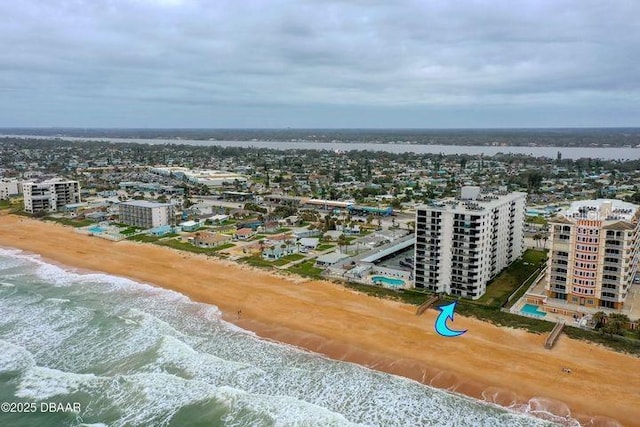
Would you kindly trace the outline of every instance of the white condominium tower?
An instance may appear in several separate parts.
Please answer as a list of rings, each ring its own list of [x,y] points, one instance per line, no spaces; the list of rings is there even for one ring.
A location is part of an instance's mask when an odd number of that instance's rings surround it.
[[[22,183],[24,199],[24,210],[29,213],[42,212],[55,212],[62,209],[65,205],[80,202],[80,187],[78,181],[62,180],[50,180],[38,183],[30,182],[26,182]]]
[[[639,238],[638,233],[639,206],[618,200],[597,199],[572,202],[569,209],[549,221],[551,246],[548,267],[546,290],[549,304],[553,305],[554,301],[592,308],[622,309],[637,268]]]
[[[462,188],[460,198],[444,201],[437,204],[421,206],[417,209],[416,220],[415,271],[415,286],[437,292],[477,299],[485,293],[487,282],[508,265],[523,254],[523,231],[526,193],[501,191],[492,193],[482,193],[479,187],[467,186]]]

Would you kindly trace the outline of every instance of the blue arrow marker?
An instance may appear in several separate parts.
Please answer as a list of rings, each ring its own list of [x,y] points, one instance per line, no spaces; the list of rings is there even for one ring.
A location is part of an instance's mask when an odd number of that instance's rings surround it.
[[[465,333],[467,330],[458,331],[449,329],[446,323],[448,318],[453,321],[456,302],[449,303],[451,304],[436,307],[441,311],[435,323],[435,328],[436,332],[442,336],[447,337],[452,337],[459,336]]]

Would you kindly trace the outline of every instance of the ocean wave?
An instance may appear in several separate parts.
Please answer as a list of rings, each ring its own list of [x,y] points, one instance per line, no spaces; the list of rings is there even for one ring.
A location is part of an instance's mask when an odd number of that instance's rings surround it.
[[[198,352],[183,342],[171,336],[163,337],[157,350],[157,358],[152,364],[155,368],[165,370],[178,370],[186,378],[197,378],[212,384],[232,384],[236,387],[247,389],[261,377],[265,376],[265,371],[248,363],[226,360],[211,354]]]
[[[45,367],[36,366],[27,370],[20,379],[16,393],[16,397],[29,398],[36,400],[45,400],[55,396],[68,395],[76,392],[84,388],[88,385],[94,385],[97,377],[92,374],[86,374],[70,373]]]
[[[25,348],[11,343],[11,342],[0,340],[0,373],[21,372],[35,365],[35,362],[31,353]]]

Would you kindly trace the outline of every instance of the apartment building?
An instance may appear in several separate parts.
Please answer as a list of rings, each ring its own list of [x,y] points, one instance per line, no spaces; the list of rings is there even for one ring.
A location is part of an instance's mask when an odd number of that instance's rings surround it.
[[[55,212],[61,210],[65,205],[80,202],[80,187],[78,181],[64,180],[59,179],[57,180],[51,180],[40,182],[23,182],[22,186],[24,198],[24,210],[29,213],[44,212]]]
[[[19,194],[19,184],[17,180],[13,179],[0,179],[0,200],[7,200],[11,196]]]
[[[147,229],[163,226],[171,224],[174,213],[174,208],[172,204],[166,203],[159,203],[140,200],[136,200],[119,203],[119,221],[122,223]]]
[[[486,291],[486,284],[503,269],[523,254],[523,233],[526,193],[500,191],[492,193],[482,193],[480,187],[467,186],[462,188],[460,197],[435,204],[422,206],[417,209],[416,218],[416,237],[414,274],[416,287],[423,288],[436,292],[476,299],[480,298]]]
[[[555,306],[566,310],[567,304],[594,309],[605,308],[621,310],[636,273],[638,257],[640,206],[618,200],[597,199],[572,202],[570,208],[550,220],[550,239],[551,245],[545,289],[547,297],[544,310],[552,311]]]

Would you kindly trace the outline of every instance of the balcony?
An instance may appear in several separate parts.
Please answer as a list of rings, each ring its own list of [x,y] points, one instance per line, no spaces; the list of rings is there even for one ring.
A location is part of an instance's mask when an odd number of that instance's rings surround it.
[[[609,301],[614,302],[618,302],[619,299],[617,295],[613,294],[607,295],[604,294],[606,293],[602,293],[600,297],[601,300]]]

